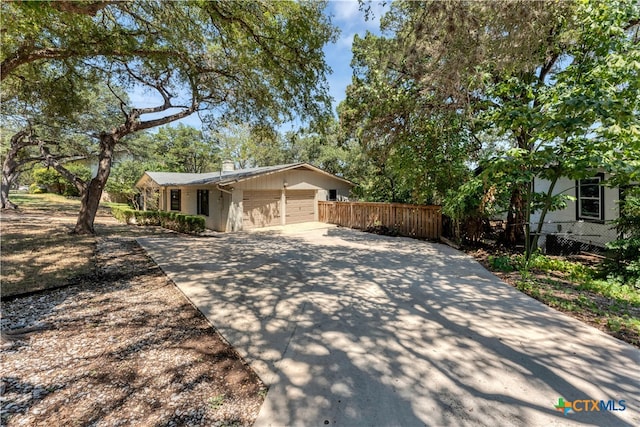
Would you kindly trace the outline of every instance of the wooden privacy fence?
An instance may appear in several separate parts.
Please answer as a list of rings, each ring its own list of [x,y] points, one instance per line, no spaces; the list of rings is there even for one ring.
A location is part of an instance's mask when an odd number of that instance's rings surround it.
[[[318,207],[319,221],[357,229],[365,230],[370,227],[383,226],[404,236],[440,240],[442,228],[441,206],[414,205],[390,203],[356,202],[332,202],[318,201]]]

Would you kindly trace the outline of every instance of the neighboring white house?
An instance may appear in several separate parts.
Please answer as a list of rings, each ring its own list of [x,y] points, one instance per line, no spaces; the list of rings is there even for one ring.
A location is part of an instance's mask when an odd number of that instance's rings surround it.
[[[558,180],[554,188],[554,195],[562,193],[572,196],[576,199],[567,201],[566,208],[556,211],[548,212],[545,218],[540,239],[538,245],[543,248],[560,241],[577,243],[587,247],[603,248],[606,243],[617,239],[617,234],[611,222],[619,217],[619,202],[621,198],[621,190],[617,187],[610,187],[600,184],[610,176],[599,172],[592,177],[580,180],[575,180],[563,177]],[[534,182],[534,192],[547,192],[550,184],[547,180],[536,178]],[[540,211],[531,214],[531,229],[535,230],[540,220]],[[554,237],[547,243],[547,237],[550,235]]]
[[[233,162],[224,162],[222,171],[203,174],[159,172],[146,172],[135,185],[143,194],[143,209],[147,210],[151,198],[157,199],[157,205],[160,210],[205,216],[207,228],[219,231],[236,231],[268,226],[290,224],[318,220],[317,200],[346,200],[353,186],[351,182],[306,163],[298,163],[239,170],[233,170]]]

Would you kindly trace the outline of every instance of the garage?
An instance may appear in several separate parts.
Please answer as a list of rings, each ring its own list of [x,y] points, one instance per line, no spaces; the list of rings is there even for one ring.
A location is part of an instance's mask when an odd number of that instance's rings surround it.
[[[243,227],[245,230],[255,228],[278,225],[281,224],[281,190],[265,191],[245,191],[243,195]]]
[[[316,190],[288,190],[286,193],[286,224],[291,224],[315,221],[315,200]]]
[[[298,163],[235,169],[233,163],[225,161],[222,170],[213,172],[201,173],[156,172],[148,171],[135,183],[143,195],[158,192],[163,195],[160,207],[164,210],[205,217],[206,227],[218,231],[226,232],[246,230],[315,221],[319,219],[318,200],[346,200],[353,185],[350,181],[322,170],[308,163]],[[175,197],[170,199],[172,193]]]

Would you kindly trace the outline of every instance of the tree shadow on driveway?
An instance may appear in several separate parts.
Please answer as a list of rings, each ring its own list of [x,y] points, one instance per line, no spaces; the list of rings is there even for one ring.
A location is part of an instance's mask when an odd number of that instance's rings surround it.
[[[274,233],[231,234],[215,240],[179,239],[139,239],[142,246],[271,387],[257,421],[257,425],[540,425],[556,424],[639,425],[640,379],[637,370],[640,351],[546,306],[503,283],[468,256],[443,245],[408,239],[374,235],[346,229],[335,228],[285,235]],[[566,400],[626,400],[627,411],[577,412],[565,415],[553,407],[561,396]]]

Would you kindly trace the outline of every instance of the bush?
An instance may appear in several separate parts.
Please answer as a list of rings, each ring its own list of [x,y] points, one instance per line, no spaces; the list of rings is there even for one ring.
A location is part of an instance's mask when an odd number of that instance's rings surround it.
[[[46,191],[67,196],[81,196],[75,185],[68,181],[53,168],[45,167],[40,168],[35,168],[32,173],[34,183],[42,187],[46,188]],[[91,170],[86,166],[79,164],[67,164],[66,168],[82,180],[86,182],[91,178]]]
[[[42,167],[40,168],[35,168],[32,173],[34,180],[34,184],[31,185],[37,185],[41,188],[45,188],[47,190],[44,192],[52,192],[58,194],[62,194],[65,187],[65,183],[64,179],[58,172],[51,168]]]
[[[495,256],[491,255],[488,258],[488,262],[492,269],[503,272],[511,272],[515,271],[517,267],[515,266],[513,261],[510,256],[506,255]]]
[[[141,226],[146,226],[150,225],[161,226],[181,233],[194,234],[202,233],[205,229],[205,218],[199,216],[189,215],[174,212],[154,211],[141,211],[132,209],[126,205],[112,204],[111,209],[112,215],[119,221],[128,224],[133,224]]]
[[[46,193],[46,188],[36,183],[34,183],[29,186],[29,193],[32,194],[41,194]]]

